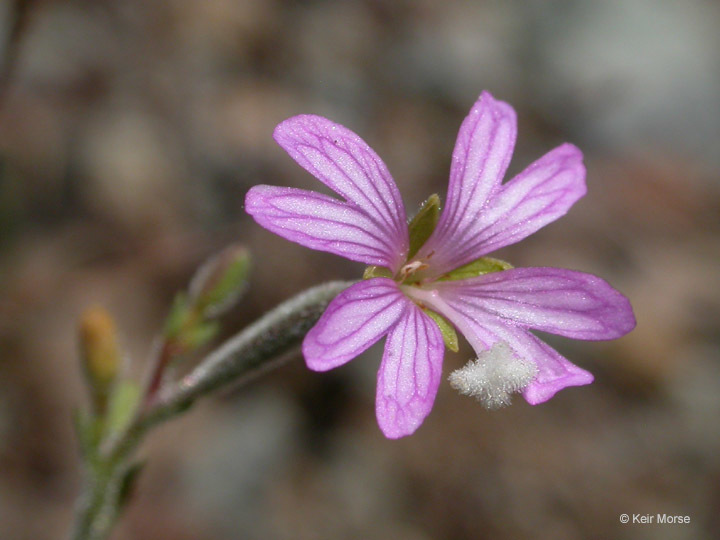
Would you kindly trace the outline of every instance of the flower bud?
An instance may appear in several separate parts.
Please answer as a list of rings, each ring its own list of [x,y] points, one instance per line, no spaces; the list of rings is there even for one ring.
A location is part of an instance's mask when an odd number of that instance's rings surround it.
[[[189,289],[190,301],[198,307],[205,317],[209,318],[218,316],[233,306],[239,299],[246,287],[250,264],[250,256],[248,250],[240,245],[232,245],[207,260],[198,270],[192,280]]]
[[[81,359],[86,379],[88,383],[96,412],[102,412],[106,405],[109,392],[118,374],[121,363],[121,357],[117,341],[117,333],[114,321],[105,309],[98,307],[94,307],[85,311],[81,317],[79,324],[79,340]]]

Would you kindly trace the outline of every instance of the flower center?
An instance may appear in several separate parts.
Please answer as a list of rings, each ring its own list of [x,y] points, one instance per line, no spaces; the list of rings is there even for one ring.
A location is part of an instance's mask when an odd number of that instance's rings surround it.
[[[417,260],[406,264],[402,267],[398,273],[398,282],[404,282],[413,281],[411,278],[418,272],[422,270],[426,269],[430,266],[421,260]]]

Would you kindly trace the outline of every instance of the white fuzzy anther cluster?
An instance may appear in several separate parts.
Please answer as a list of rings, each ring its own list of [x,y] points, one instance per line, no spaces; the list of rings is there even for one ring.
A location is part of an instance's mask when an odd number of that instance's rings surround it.
[[[537,376],[537,368],[533,362],[517,357],[506,342],[498,342],[492,348],[481,353],[477,359],[469,361],[465,366],[452,372],[448,378],[451,386],[461,394],[475,397],[488,409],[496,409],[509,405],[511,401],[511,395],[525,388]]]

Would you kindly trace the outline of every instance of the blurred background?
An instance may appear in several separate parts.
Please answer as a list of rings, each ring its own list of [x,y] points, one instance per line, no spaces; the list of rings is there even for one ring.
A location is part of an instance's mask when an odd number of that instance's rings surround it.
[[[2,0],[0,8],[0,538],[38,540],[64,538],[70,526],[81,474],[71,422],[72,411],[87,402],[78,367],[75,325],[84,308],[99,304],[111,311],[119,326],[131,373],[140,374],[172,300],[205,258],[232,242],[243,242],[255,253],[252,285],[243,303],[226,318],[226,334],[233,333],[282,300],[325,280],[359,278],[363,266],[294,245],[258,227],[242,210],[245,192],[258,183],[314,188],[319,185],[271,140],[275,124],[293,114],[317,113],[348,126],[365,138],[388,163],[411,213],[433,191],[444,197],[450,156],[460,122],[483,88],[515,106],[519,116],[519,136],[511,174],[563,141],[572,141],[586,153],[589,192],[566,217],[497,255],[519,266],[560,266],[599,274],[631,298],[639,322],[636,331],[617,341],[592,343],[548,338],[566,357],[597,375],[593,386],[565,390],[545,405],[532,408],[518,398],[510,408],[489,412],[443,383],[432,414],[414,436],[398,441],[384,440],[374,420],[374,380],[382,348],[377,346],[345,367],[323,375],[307,371],[300,358],[245,387],[201,402],[188,415],[155,431],[141,453],[149,459],[135,498],[113,539],[585,539],[712,539],[720,532],[720,279],[720,4],[710,0],[509,1],[91,0]],[[620,513],[690,515],[687,525],[620,525]],[[445,357],[445,375],[472,357],[467,347]]]

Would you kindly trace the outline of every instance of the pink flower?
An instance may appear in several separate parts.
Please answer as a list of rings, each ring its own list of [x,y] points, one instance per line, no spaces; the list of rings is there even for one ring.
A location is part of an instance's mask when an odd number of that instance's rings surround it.
[[[505,184],[501,182],[510,161],[516,137],[516,116],[512,107],[484,92],[463,121],[453,154],[446,205],[429,237],[413,254],[405,210],[397,187],[381,158],[355,133],[322,117],[307,115],[292,117],[277,126],[273,137],[298,163],[343,199],[300,189],[259,185],[247,193],[246,210],[261,226],[291,241],[377,267],[369,271],[371,277],[353,285],[336,297],[303,341],[303,353],[309,368],[320,372],[341,366],[387,335],[377,382],[376,409],[379,426],[388,439],[413,434],[431,410],[439,386],[446,338],[458,328],[482,360],[494,346],[506,347],[510,370],[489,366],[490,382],[505,392],[519,390],[530,404],[543,403],[564,387],[590,384],[593,375],[570,362],[528,330],[534,329],[582,340],[617,339],[632,329],[636,323],[628,300],[604,281],[590,274],[555,268],[516,268],[482,256],[519,241],[561,216],[586,192],[581,151],[568,143],[555,148]]]

